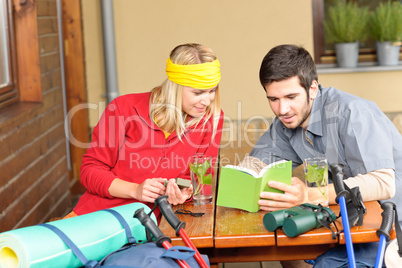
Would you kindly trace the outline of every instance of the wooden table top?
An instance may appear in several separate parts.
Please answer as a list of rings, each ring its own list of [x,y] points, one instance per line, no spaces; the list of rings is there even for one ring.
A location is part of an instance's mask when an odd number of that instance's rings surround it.
[[[261,211],[254,213],[232,208],[217,206],[215,224],[215,248],[226,248],[258,246],[275,246],[275,233],[267,231],[263,225],[262,220],[266,212]]]
[[[339,239],[333,240],[332,235],[330,230],[324,227],[318,228],[292,238],[287,236],[280,228],[276,232],[268,232],[262,224],[262,220],[266,212],[262,211],[255,213],[251,213],[238,209],[216,206],[216,216],[214,204],[196,206],[192,202],[172,207],[175,211],[178,209],[184,209],[189,210],[195,213],[199,212],[206,213],[200,217],[195,217],[188,215],[177,215],[181,221],[186,222],[185,231],[197,247],[205,248],[209,247],[224,248],[247,247],[272,246],[289,246],[345,243],[345,239],[343,231],[339,235]],[[377,201],[365,202],[367,210],[362,226],[355,226],[351,228],[352,238],[353,243],[375,242],[379,240],[376,234],[376,230],[380,227],[382,218],[381,215],[382,210]],[[166,235],[172,238],[172,245],[184,245],[181,238],[175,236],[175,231],[163,217],[160,224],[161,231]],[[334,223],[339,231],[343,229],[341,218],[338,218]],[[336,215],[339,215],[339,205],[330,206]],[[391,232],[391,238],[396,236],[394,228]]]
[[[184,229],[186,233],[197,248],[210,248],[214,247],[214,226],[215,206],[214,204],[202,205],[195,205],[191,202],[179,205],[173,207],[173,211],[180,209],[188,210],[194,213],[206,213],[200,217],[194,217],[190,215],[183,215],[177,214],[178,218],[186,223],[186,225]],[[180,237],[177,237],[175,231],[166,220],[163,216],[158,228],[167,236],[171,237],[173,246],[180,245],[185,246],[185,244]]]
[[[215,206],[215,194],[213,204],[195,206],[192,202],[174,206],[172,210],[184,209],[196,213],[206,213],[200,217],[194,217],[190,215],[177,215],[180,220],[186,222],[185,231],[200,252],[209,256],[211,263],[286,260],[313,259],[327,250],[340,244],[345,244],[345,237],[343,231],[342,221],[339,217],[331,226],[334,231],[338,231],[337,239],[333,240],[331,231],[324,227],[317,228],[293,238],[289,237],[280,229],[273,232],[267,231],[263,225],[263,217],[267,212],[261,211],[254,213],[228,207]],[[382,215],[382,210],[380,205],[377,201],[365,202],[367,210],[362,226],[355,226],[351,228],[352,238],[352,243],[362,243],[380,241],[375,232],[381,227]],[[176,236],[175,231],[169,224],[163,216],[159,226],[163,233],[172,238],[172,245],[185,245],[181,238]],[[337,216],[341,213],[338,205],[329,206]],[[396,236],[395,229],[393,228],[390,235],[393,240]]]
[[[351,228],[351,235],[353,243],[363,243],[370,242],[379,241],[379,237],[376,235],[376,231],[380,228],[382,220],[381,214],[383,211],[380,204],[376,201],[369,202],[365,202],[365,204],[367,211],[363,218],[363,226],[355,226]],[[345,244],[345,235],[343,231],[339,236],[339,244]],[[340,218],[336,220],[336,224],[339,230],[343,230],[342,220]],[[393,239],[397,236],[394,228],[394,226],[390,233],[391,238]]]

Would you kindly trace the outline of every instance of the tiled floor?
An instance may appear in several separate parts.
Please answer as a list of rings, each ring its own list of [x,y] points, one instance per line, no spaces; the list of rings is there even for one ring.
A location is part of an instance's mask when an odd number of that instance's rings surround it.
[[[277,261],[274,261],[270,262],[254,262],[236,263],[227,263],[221,264],[220,263],[219,268],[282,268],[281,263]]]

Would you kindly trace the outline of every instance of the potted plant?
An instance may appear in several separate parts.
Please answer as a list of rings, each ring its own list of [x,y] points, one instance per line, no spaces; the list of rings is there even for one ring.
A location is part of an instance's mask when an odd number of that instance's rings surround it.
[[[335,43],[335,49],[337,61],[339,67],[355,67],[357,66],[359,50],[359,41],[364,41],[368,36],[366,29],[369,17],[369,12],[368,7],[360,7],[354,2],[339,1],[333,6],[329,8],[328,15],[325,19],[324,23],[326,38],[329,42]]]
[[[398,65],[400,47],[402,39],[402,4],[399,2],[393,2],[389,1],[385,3],[382,3],[371,13],[369,21],[370,34],[376,42],[376,46],[377,58],[379,65]]]

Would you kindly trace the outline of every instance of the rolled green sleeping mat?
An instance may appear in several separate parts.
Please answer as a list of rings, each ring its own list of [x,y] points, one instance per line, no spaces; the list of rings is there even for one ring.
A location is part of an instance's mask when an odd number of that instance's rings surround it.
[[[30,267],[34,268],[55,267],[81,267],[83,265],[62,240],[52,231],[42,226],[31,226],[5,232],[0,234],[0,268],[15,268]],[[83,253],[88,260],[100,260],[108,254],[118,249],[128,242],[124,228],[117,219],[110,213],[106,211],[98,211],[92,213],[47,223],[57,227],[71,239]],[[127,222],[131,229],[132,234],[138,243],[146,240],[146,233],[144,228],[137,218],[133,218],[135,211],[140,208],[144,208],[145,213],[149,213],[150,208],[142,203],[133,203],[111,209],[120,213]],[[152,212],[151,218],[157,223],[155,216]]]

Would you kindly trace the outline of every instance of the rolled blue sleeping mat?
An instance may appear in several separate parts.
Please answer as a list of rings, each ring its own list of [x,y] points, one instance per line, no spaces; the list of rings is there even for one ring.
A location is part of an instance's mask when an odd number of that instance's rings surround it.
[[[82,263],[79,260],[57,235],[52,231],[42,226],[31,226],[5,232],[0,234],[0,268],[15,268],[30,267],[34,268],[55,267],[81,267]],[[67,235],[77,246],[83,253],[88,260],[100,260],[108,254],[118,249],[128,242],[124,228],[117,219],[110,213],[106,211],[98,211],[92,213],[66,219],[50,222],[49,224],[54,225]],[[137,218],[133,218],[135,211],[140,208],[144,208],[145,213],[150,213],[150,208],[142,203],[133,203],[111,209],[120,213],[127,222],[135,239],[139,242],[146,240],[146,233],[144,228]],[[152,212],[151,217],[157,224],[155,216]]]

